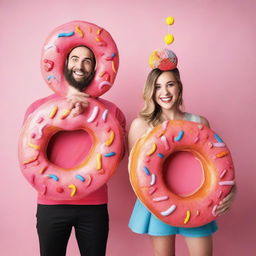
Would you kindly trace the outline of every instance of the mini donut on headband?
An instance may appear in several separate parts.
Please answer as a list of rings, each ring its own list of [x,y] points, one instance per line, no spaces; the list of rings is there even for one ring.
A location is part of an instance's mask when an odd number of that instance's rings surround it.
[[[163,71],[172,70],[176,68],[177,68],[178,60],[178,59],[175,53],[169,49],[165,48],[164,49],[156,50],[154,50],[151,54],[149,58],[149,65],[152,69],[156,69],[157,68]]]

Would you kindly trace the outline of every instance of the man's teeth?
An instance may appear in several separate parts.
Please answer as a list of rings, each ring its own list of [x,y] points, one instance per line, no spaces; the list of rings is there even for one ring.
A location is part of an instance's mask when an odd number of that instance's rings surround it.
[[[84,75],[84,73],[80,71],[74,71],[75,74],[80,76]]]

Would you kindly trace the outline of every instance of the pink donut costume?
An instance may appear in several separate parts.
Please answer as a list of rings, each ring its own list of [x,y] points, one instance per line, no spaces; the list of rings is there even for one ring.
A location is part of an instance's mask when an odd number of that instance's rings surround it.
[[[19,160],[22,173],[32,186],[41,194],[50,199],[59,200],[78,200],[85,197],[98,189],[105,184],[116,170],[121,159],[123,150],[122,145],[123,135],[122,130],[118,121],[108,110],[105,106],[96,99],[88,98],[89,105],[82,114],[75,117],[72,116],[66,100],[61,98],[50,100],[41,106],[29,115],[22,128],[19,141]],[[97,61],[97,65],[94,78],[84,92],[88,94],[92,97],[97,97],[103,94],[110,89],[113,84],[118,69],[119,61],[118,51],[114,41],[108,32],[94,24],[82,21],[73,21],[55,28],[46,41],[43,49],[41,61],[41,68],[44,79],[51,89],[56,93],[62,96],[66,96],[69,85],[64,76],[64,67],[67,56],[72,49],[78,46],[84,45],[90,48],[93,52]],[[49,161],[46,154],[48,144],[53,135],[60,131],[75,131],[77,130],[84,130],[89,134],[92,141],[92,146],[89,152],[79,165],[71,168],[64,168],[57,166]]]

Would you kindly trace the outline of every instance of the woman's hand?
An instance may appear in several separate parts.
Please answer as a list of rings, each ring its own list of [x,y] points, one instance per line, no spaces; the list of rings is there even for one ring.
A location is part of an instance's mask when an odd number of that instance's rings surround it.
[[[235,196],[236,192],[236,187],[234,186],[230,193],[221,201],[215,212],[217,216],[220,216],[226,213],[230,208]]]
[[[85,109],[88,105],[89,104],[87,99],[90,97],[88,94],[81,92],[72,87],[70,87],[68,93],[66,97],[70,105],[69,107],[71,110],[71,115],[74,117],[83,113]]]

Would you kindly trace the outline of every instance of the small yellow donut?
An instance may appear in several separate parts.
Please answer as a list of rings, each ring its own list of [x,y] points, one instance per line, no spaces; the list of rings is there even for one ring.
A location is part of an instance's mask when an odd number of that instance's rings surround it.
[[[173,43],[174,39],[174,36],[171,34],[167,34],[164,39],[165,43],[168,45],[172,43]]]
[[[166,19],[166,24],[168,25],[172,25],[174,22],[174,18],[172,16],[168,16]]]

